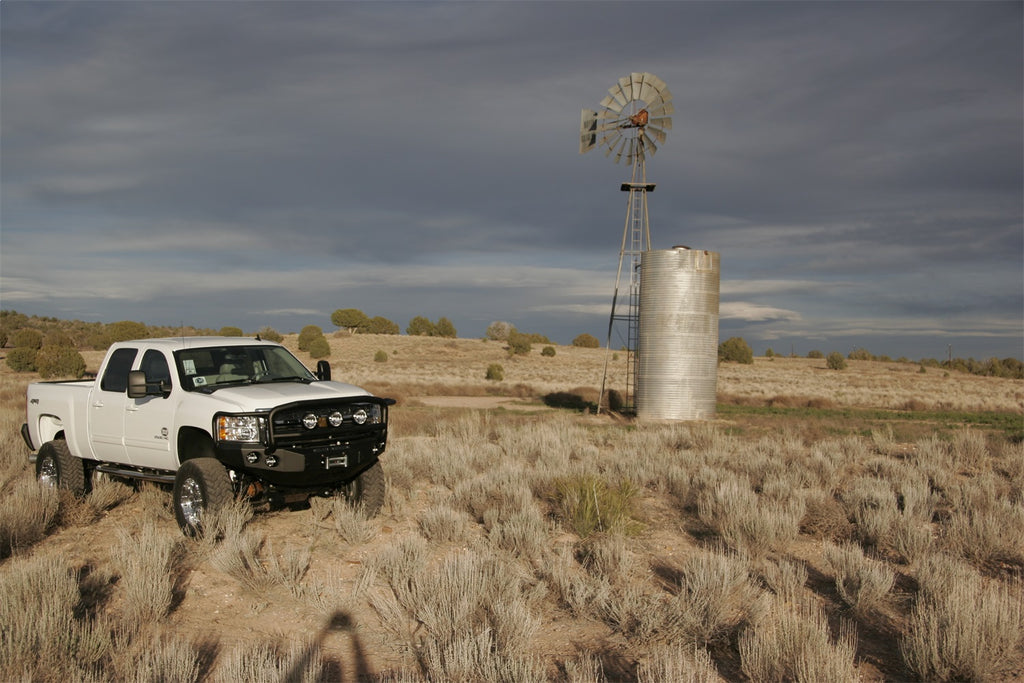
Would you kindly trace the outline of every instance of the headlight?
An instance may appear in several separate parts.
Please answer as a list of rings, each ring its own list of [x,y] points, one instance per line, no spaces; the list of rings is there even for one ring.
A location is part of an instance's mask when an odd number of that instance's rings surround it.
[[[353,420],[358,424],[377,424],[381,422],[382,418],[381,406],[374,404],[359,407],[353,415]]]
[[[255,416],[240,416],[222,415],[217,418],[216,424],[217,430],[217,437],[219,441],[231,441],[257,443],[260,441],[260,433],[259,418]]]
[[[328,416],[328,420],[329,424],[333,427],[338,427],[342,425],[344,421],[344,417],[340,411],[334,411]]]

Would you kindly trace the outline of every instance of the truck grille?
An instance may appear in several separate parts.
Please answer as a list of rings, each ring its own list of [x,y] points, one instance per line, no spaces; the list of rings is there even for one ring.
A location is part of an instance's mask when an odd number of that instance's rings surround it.
[[[270,446],[291,449],[312,455],[327,456],[345,453],[355,443],[370,441],[380,441],[381,450],[386,436],[386,407],[375,402],[368,402],[364,396],[356,399],[292,404],[276,408],[270,415]],[[372,423],[368,420],[362,425],[356,423],[354,416],[361,411],[371,415],[380,414],[380,421]],[[332,416],[337,424],[332,424]]]

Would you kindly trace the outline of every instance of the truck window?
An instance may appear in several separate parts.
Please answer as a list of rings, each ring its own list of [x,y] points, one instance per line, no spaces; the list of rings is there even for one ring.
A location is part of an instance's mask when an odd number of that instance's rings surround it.
[[[100,386],[101,390],[115,392],[126,392],[128,375],[138,351],[139,350],[130,348],[121,348],[112,353],[104,373]]]
[[[145,373],[148,383],[161,383],[164,387],[168,388],[172,386],[171,376],[167,362],[163,353],[154,349],[146,350],[139,369]]]

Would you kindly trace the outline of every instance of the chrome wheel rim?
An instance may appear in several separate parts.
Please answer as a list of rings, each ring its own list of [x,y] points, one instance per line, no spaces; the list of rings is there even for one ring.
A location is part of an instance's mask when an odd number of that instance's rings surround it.
[[[57,486],[58,482],[58,472],[55,459],[51,456],[43,456],[40,461],[38,475],[39,482],[50,488]]]
[[[202,491],[198,482],[193,478],[189,477],[182,482],[179,499],[179,506],[183,519],[189,526],[198,527],[201,519],[204,502]]]

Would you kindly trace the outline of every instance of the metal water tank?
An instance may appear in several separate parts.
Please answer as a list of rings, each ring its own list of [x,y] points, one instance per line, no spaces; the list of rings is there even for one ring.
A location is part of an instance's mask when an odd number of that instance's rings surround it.
[[[642,253],[640,285],[636,406],[638,418],[656,420],[697,420],[714,418],[716,406],[720,268],[719,253],[680,247],[667,250],[653,250]]]

